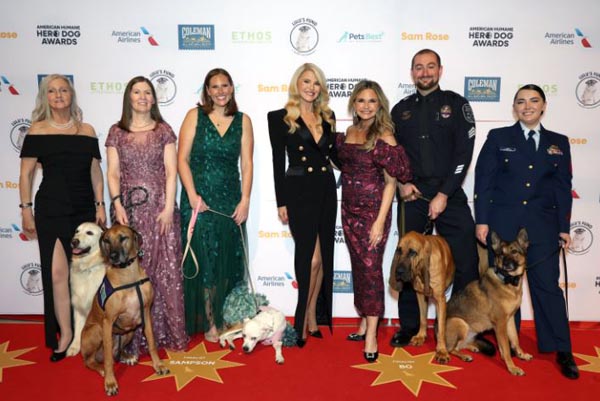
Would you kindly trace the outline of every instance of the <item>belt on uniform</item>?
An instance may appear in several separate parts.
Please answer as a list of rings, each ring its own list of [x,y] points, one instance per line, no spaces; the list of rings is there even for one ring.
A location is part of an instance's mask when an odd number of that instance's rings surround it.
[[[432,177],[416,177],[413,181],[413,183],[418,184],[423,184],[431,186],[439,186],[444,182],[444,178]]]
[[[323,166],[318,167],[308,166],[307,167],[301,166],[289,166],[286,172],[286,176],[302,176],[312,174],[332,172],[332,167],[329,165]]]

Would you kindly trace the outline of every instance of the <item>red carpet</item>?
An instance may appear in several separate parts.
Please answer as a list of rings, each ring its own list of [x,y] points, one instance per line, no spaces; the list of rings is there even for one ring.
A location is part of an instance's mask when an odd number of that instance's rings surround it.
[[[250,400],[273,401],[300,400],[362,400],[367,401],[405,399],[440,400],[570,400],[589,400],[597,397],[600,390],[600,329],[572,328],[575,359],[581,371],[581,379],[572,381],[562,377],[554,360],[554,355],[537,354],[533,328],[523,328],[521,335],[522,348],[535,356],[530,363],[514,359],[527,375],[523,377],[510,376],[499,356],[491,358],[476,354],[472,363],[465,363],[453,357],[449,365],[437,365],[432,361],[434,345],[431,339],[422,347],[410,347],[396,350],[387,345],[395,329],[389,327],[380,329],[380,361],[376,364],[367,364],[362,357],[362,344],[345,341],[346,335],[353,331],[353,327],[335,327],[333,336],[322,329],[325,339],[310,338],[304,349],[284,348],[285,365],[276,365],[272,347],[258,345],[252,354],[243,354],[240,339],[235,351],[222,350],[218,344],[201,343],[197,337],[190,348],[198,352],[187,356],[173,355],[166,362],[177,376],[154,380],[152,367],[141,364],[133,367],[117,364],[116,371],[120,389],[117,400]],[[85,368],[80,356],[66,359],[56,364],[49,363],[49,350],[43,347],[43,326],[36,323],[0,323],[0,400],[105,400],[102,377]],[[357,365],[385,372],[360,369]],[[202,344],[206,344],[207,354],[203,354]],[[161,352],[161,358],[168,359],[166,352]]]

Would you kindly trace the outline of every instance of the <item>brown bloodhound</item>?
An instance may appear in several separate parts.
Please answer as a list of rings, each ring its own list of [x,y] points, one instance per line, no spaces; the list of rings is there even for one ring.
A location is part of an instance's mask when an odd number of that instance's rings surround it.
[[[412,337],[410,344],[416,346],[422,345],[426,339],[427,317],[427,297],[433,298],[435,305],[438,322],[437,327],[436,361],[440,363],[446,363],[450,360],[445,341],[446,300],[445,293],[453,280],[455,269],[453,258],[448,244],[442,237],[434,235],[425,235],[412,231],[402,236],[398,243],[392,263],[390,279],[390,285],[401,292],[403,282],[411,282],[416,293],[420,312],[420,325],[418,333]]]

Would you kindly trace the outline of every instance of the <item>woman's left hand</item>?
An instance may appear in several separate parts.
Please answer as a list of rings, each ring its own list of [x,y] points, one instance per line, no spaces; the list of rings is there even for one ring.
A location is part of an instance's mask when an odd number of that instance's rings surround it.
[[[163,235],[169,232],[173,223],[173,210],[163,209],[156,219],[160,226],[160,234]]]
[[[369,247],[372,248],[376,247],[383,239],[384,227],[384,222],[382,221],[376,220],[371,228],[369,235]]]
[[[559,236],[562,241],[563,241],[561,245],[563,249],[568,249],[570,245],[571,241],[571,239],[569,233],[559,233]]]
[[[247,220],[248,216],[249,206],[249,201],[243,200],[237,205],[237,206],[234,212],[231,216],[237,225],[240,225]]]
[[[106,214],[104,206],[105,205],[101,205],[96,208],[95,220],[96,224],[97,224],[102,227],[106,227]]]

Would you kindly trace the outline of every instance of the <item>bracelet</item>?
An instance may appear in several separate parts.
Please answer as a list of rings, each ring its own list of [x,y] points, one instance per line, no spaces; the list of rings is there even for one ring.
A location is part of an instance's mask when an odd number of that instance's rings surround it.
[[[94,203],[96,207],[100,206],[104,206],[105,204],[105,202],[103,201],[95,201]]]
[[[19,204],[19,208],[23,209],[30,208],[34,205],[33,204],[32,202],[26,202],[28,203],[23,203]]]
[[[117,200],[122,200],[122,198],[121,194],[119,194],[117,195],[112,198],[111,199],[111,203],[113,203]]]

